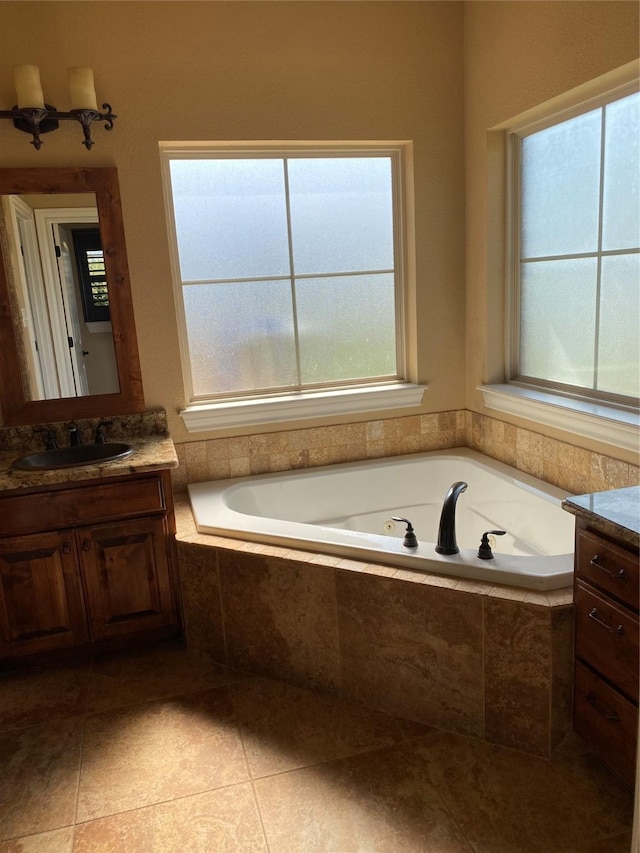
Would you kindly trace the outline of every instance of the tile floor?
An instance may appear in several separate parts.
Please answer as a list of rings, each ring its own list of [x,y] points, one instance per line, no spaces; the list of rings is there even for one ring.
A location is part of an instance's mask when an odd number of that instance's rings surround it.
[[[231,851],[290,853],[377,851],[387,853],[630,853],[633,797],[578,743],[561,758],[546,761],[374,712],[343,700],[234,671],[188,653],[175,643],[156,648],[96,658],[89,662],[0,675],[0,853],[189,853]]]

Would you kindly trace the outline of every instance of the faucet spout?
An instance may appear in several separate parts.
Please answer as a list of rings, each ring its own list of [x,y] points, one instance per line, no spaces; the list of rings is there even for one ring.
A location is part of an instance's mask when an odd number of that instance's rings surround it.
[[[437,544],[435,548],[436,552],[445,555],[452,555],[459,552],[456,539],[456,505],[459,495],[467,489],[468,485],[465,481],[458,481],[451,486],[447,492],[443,504],[440,520]]]

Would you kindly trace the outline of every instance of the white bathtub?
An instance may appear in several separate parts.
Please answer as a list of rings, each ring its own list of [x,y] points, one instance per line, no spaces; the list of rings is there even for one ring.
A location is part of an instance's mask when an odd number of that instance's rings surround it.
[[[459,448],[449,451],[441,451],[188,485],[197,531],[330,554],[423,572],[431,572],[539,590],[560,589],[573,583],[574,518],[560,508],[567,493],[469,449]],[[459,496],[456,511],[458,554],[446,557],[435,552],[441,508],[445,494],[454,481],[467,481],[468,489]],[[495,529],[507,530],[507,535],[493,537],[494,560],[481,560],[476,556],[483,532]],[[412,522],[420,544],[413,550],[403,546],[405,524],[390,522],[391,516],[404,516]]]

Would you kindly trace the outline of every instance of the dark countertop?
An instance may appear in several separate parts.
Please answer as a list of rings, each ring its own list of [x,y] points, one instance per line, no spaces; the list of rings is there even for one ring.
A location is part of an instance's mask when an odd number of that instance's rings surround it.
[[[631,487],[571,497],[564,500],[562,504],[564,509],[590,524],[602,532],[633,546],[638,547],[640,543],[640,485]]]
[[[43,449],[43,438],[39,430],[44,426],[51,429],[58,439],[60,446],[67,444],[68,424],[38,425],[0,429],[0,492],[103,478],[120,476],[179,467],[174,444],[166,428],[166,412],[156,411],[109,419],[107,441],[122,441],[132,445],[133,455],[120,460],[53,470],[19,471],[12,468],[13,461],[28,452]],[[84,443],[91,445],[96,424],[91,421],[77,421]]]

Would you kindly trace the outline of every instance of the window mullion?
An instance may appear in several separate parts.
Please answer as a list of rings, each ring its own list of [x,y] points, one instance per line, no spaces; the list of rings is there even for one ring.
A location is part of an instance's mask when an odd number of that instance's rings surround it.
[[[298,328],[297,305],[295,279],[295,269],[293,249],[290,197],[289,184],[288,158],[283,158],[283,164],[285,191],[285,197],[288,247],[290,272],[290,283],[292,307],[296,369],[296,374],[298,387],[302,386],[299,332]]]
[[[508,211],[507,220],[510,224],[507,240],[506,274],[509,285],[506,302],[507,319],[505,326],[507,337],[506,347],[507,357],[507,378],[512,379],[520,375],[521,305],[521,232],[522,228],[521,191],[521,148],[522,140],[519,135],[513,134],[509,137],[508,154],[508,165],[509,179],[507,183],[507,196],[506,203]]]
[[[600,157],[600,172],[598,206],[597,262],[596,271],[595,321],[594,338],[594,363],[593,386],[594,391],[598,389],[598,374],[601,306],[601,284],[602,266],[604,206],[604,176],[605,154],[606,110],[602,106],[601,111],[601,134]]]

